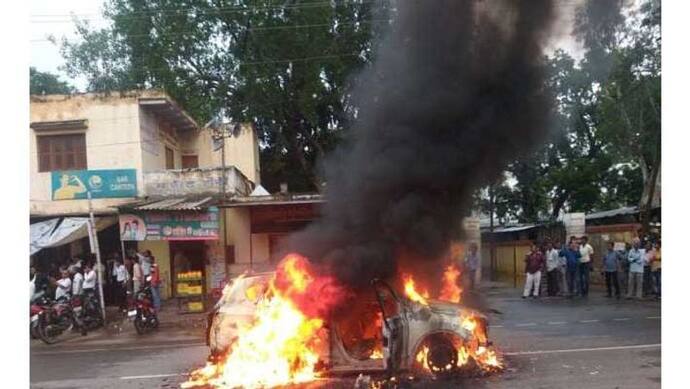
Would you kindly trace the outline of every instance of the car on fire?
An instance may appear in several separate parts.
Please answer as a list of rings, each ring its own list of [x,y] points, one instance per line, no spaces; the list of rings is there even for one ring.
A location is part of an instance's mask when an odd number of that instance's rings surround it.
[[[491,345],[487,337],[487,317],[481,313],[459,304],[430,299],[422,302],[414,301],[399,293],[385,281],[373,280],[367,292],[359,293],[346,305],[346,314],[333,315],[324,327],[328,348],[320,353],[321,365],[325,371],[336,374],[357,371],[383,371],[394,372],[409,371],[435,376],[457,372],[470,366],[477,367],[480,361],[473,360]],[[251,322],[257,305],[275,272],[268,272],[238,277],[228,284],[222,297],[208,316],[206,340],[211,352],[211,359],[224,355],[235,340],[240,327]]]

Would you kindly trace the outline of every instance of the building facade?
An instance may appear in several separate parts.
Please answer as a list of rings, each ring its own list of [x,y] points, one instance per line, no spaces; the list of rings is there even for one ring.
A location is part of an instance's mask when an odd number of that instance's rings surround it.
[[[68,218],[72,221],[89,216],[89,194],[97,221],[99,242],[104,260],[130,252],[148,250],[155,256],[161,270],[163,298],[218,295],[227,279],[247,271],[270,269],[280,240],[315,217],[320,198],[286,195],[270,196],[264,191],[254,191],[260,183],[259,147],[255,129],[250,125],[235,125],[229,135],[216,140],[209,129],[202,128],[167,95],[156,91],[133,91],[133,93],[31,96],[30,220],[32,224],[40,222],[50,226]],[[49,261],[88,253],[90,246],[86,234],[74,232],[73,239],[63,239],[58,247],[42,246],[38,255]]]

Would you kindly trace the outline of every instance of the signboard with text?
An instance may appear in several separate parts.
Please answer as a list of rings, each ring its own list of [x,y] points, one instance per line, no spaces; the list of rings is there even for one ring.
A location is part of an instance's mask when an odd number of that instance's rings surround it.
[[[51,191],[53,200],[62,200],[87,199],[87,192],[91,192],[91,197],[95,199],[102,198],[128,198],[137,196],[137,190],[136,169],[118,169],[116,170],[90,170],[68,171],[53,171],[51,175]]]
[[[185,212],[181,211],[169,212],[149,212],[134,214],[125,214],[119,216],[121,240],[128,241],[161,240],[176,240],[180,241],[191,240],[219,240],[219,209],[211,206],[206,212]]]

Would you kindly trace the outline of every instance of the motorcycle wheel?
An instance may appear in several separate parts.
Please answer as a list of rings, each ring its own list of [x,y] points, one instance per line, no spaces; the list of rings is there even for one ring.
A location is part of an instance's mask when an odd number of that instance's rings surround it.
[[[39,320],[38,326],[37,327],[37,331],[41,340],[45,343],[51,345],[56,343],[61,332],[61,331],[54,329],[54,325],[50,325],[47,321],[48,321],[46,317],[42,315]]]
[[[136,330],[138,334],[142,335],[146,333],[148,330],[148,328],[144,322],[144,317],[143,319],[142,315],[137,315],[135,319],[134,320],[134,325]]]

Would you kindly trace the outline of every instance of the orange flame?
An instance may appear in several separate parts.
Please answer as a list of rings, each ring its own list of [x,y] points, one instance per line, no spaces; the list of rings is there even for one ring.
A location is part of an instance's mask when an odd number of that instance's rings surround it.
[[[238,329],[238,336],[224,360],[216,365],[210,364],[192,373],[189,379],[181,388],[190,388],[203,385],[214,387],[231,388],[239,387],[248,388],[270,387],[311,381],[317,378],[316,365],[319,359],[319,350],[324,347],[324,341],[320,333],[324,323],[325,309],[336,302],[340,291],[334,280],[327,277],[315,277],[306,258],[292,253],[282,261],[275,276],[271,279],[264,299],[259,300],[252,324]],[[302,309],[306,305],[312,306],[310,310]],[[314,303],[313,298],[319,298],[318,303]],[[321,296],[317,291],[325,291]]]
[[[428,305],[428,301],[429,295],[428,291],[424,291],[420,294],[416,289],[414,280],[412,276],[408,274],[403,274],[404,290],[406,296],[411,300],[419,303],[424,305]]]
[[[460,270],[455,265],[451,264],[445,268],[442,279],[442,288],[438,299],[442,300],[455,303],[459,303],[461,299],[462,288],[458,284],[458,280],[461,274]]]

